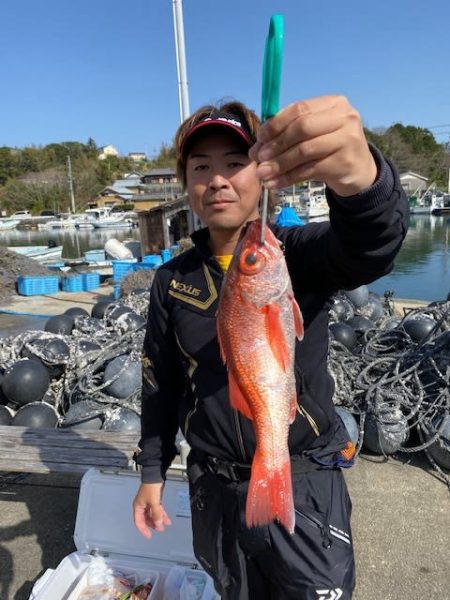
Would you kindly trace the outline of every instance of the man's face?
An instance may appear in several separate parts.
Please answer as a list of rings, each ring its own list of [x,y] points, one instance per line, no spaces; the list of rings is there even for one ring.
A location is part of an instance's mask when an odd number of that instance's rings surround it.
[[[218,132],[214,131],[194,141],[187,158],[186,173],[187,189],[191,207],[205,225],[209,227],[210,231],[219,230],[238,230],[249,221],[259,217],[258,204],[261,191],[261,182],[256,176],[256,163],[248,158],[248,150],[244,143],[234,134],[228,131]]]

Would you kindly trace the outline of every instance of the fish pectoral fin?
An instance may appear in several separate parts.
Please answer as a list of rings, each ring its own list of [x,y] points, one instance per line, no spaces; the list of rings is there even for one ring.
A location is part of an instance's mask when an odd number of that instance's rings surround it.
[[[289,365],[289,350],[281,323],[280,314],[280,307],[276,304],[270,304],[263,307],[266,317],[266,327],[270,346],[275,357],[281,368],[285,372],[287,372]]]
[[[228,371],[229,393],[229,397],[231,406],[242,413],[243,415],[252,420],[253,420],[253,416],[250,409],[248,402],[240,388],[231,370]]]
[[[304,332],[303,317],[298,304],[294,297],[291,298],[291,303],[294,317],[295,331],[297,339],[300,341],[304,338]]]

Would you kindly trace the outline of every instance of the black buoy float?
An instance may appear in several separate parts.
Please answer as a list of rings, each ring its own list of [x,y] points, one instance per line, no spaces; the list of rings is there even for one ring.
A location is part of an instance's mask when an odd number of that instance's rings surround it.
[[[113,306],[113,308],[109,308],[107,312],[106,311],[106,316],[109,322],[112,322],[119,319],[121,316],[127,313],[131,313],[134,312],[132,308],[124,305],[118,305],[120,304]]]
[[[52,379],[58,377],[63,373],[64,369],[63,365],[67,364],[70,358],[70,350],[65,341],[57,337],[52,338],[38,338],[30,342],[22,351],[22,356],[36,360],[42,360],[46,366]]]
[[[73,329],[74,325],[74,317],[65,313],[60,315],[56,315],[52,317],[46,322],[44,330],[51,333],[66,335],[70,335]]]
[[[126,331],[137,331],[145,326],[147,322],[145,318],[138,314],[134,312],[126,312],[117,319],[118,323],[123,326]]]
[[[41,400],[45,394],[50,384],[50,376],[48,370],[40,361],[36,360],[22,359],[13,364],[5,373],[3,378],[2,387],[3,392],[10,402],[21,406],[33,402]]]
[[[435,431],[439,431],[439,438],[428,447],[428,451],[432,458],[440,467],[450,471],[450,415],[446,415],[433,420],[433,426]],[[428,439],[433,435],[429,434]]]
[[[44,402],[33,402],[19,408],[12,420],[12,425],[35,428],[55,428],[58,422],[58,415],[56,409],[52,406]]]
[[[94,305],[91,311],[91,316],[94,318],[99,319],[103,319],[106,309],[112,304],[113,304],[111,301],[107,300],[101,300]]]
[[[352,351],[355,347],[357,343],[357,338],[356,334],[354,330],[351,326],[346,323],[342,322],[338,322],[336,323],[332,323],[329,327],[330,330],[334,339],[344,345],[348,350]]]
[[[112,360],[105,368],[103,379],[105,383],[114,379],[108,386],[104,388],[104,392],[119,399],[123,399],[128,397],[138,390],[141,384],[142,372],[142,368],[140,360],[131,360],[128,355],[120,355]]]
[[[82,317],[89,316],[89,314],[84,308],[80,307],[71,307],[64,312],[64,314],[75,317],[81,316]]]
[[[104,422],[103,429],[109,431],[116,431],[139,432],[141,431],[141,421],[139,415],[134,411],[126,407],[119,407],[109,411]]]
[[[386,331],[390,331],[396,329],[399,325],[401,321],[401,319],[397,317],[389,317],[382,323],[381,330]]]
[[[366,285],[362,285],[352,290],[343,290],[344,295],[346,296],[355,307],[360,308],[367,305],[369,298],[369,291]]]
[[[78,402],[71,405],[65,414],[63,419],[60,423],[60,427],[84,430],[100,430],[103,424],[105,407],[102,405],[91,400],[81,400]]]
[[[365,447],[376,454],[390,455],[398,451],[407,440],[409,436],[408,426],[407,421],[400,409],[394,408],[389,411],[389,413],[383,413],[383,416],[377,416],[372,413],[366,415],[363,440]]]
[[[88,339],[81,339],[79,342],[78,348],[84,353],[101,350],[101,346],[97,343]]]
[[[14,414],[14,413],[10,408],[6,406],[0,405],[0,425],[3,426],[7,426],[11,425]]]
[[[363,338],[365,332],[375,327],[375,325],[373,321],[365,317],[357,315],[344,322],[347,324],[355,331],[358,342]]]
[[[383,302],[378,295],[374,294],[373,292],[369,292],[369,299],[367,305],[367,312],[366,316],[372,321],[376,324],[385,314],[385,310]]]
[[[404,320],[402,324],[404,329],[414,342],[418,343],[425,339],[432,330],[436,326],[436,322],[432,318],[424,316],[419,316],[421,317],[415,318],[411,317]]]

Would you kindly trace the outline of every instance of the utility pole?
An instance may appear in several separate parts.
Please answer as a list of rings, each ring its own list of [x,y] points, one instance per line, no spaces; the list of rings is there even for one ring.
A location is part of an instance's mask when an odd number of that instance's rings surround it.
[[[75,205],[75,199],[73,185],[72,171],[70,154],[68,154],[67,157],[68,180],[69,186],[70,195],[71,203],[71,208],[72,214],[75,214],[76,210]]]
[[[185,48],[184,30],[182,6],[182,0],[172,0],[173,6],[173,13],[175,40],[175,48],[176,52],[177,68],[179,94],[180,120],[182,123],[190,114],[188,88],[186,63]]]
[[[176,58],[177,64],[178,86],[179,96],[180,118],[181,123],[189,117],[190,113],[188,87],[186,62],[185,45],[182,0],[172,0],[175,41]],[[190,232],[195,231],[197,221],[191,208],[189,208],[188,215],[188,223]]]

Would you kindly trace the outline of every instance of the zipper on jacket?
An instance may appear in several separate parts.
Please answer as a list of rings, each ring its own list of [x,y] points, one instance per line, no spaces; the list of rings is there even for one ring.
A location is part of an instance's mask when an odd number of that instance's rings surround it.
[[[307,420],[314,432],[317,437],[320,437],[320,432],[317,424],[313,417],[309,414],[303,406],[302,407],[297,403],[297,409],[300,414]]]
[[[329,527],[324,524],[318,519],[310,515],[308,515],[298,509],[295,509],[295,513],[296,513],[301,517],[308,521],[319,529],[323,539],[322,546],[327,549],[330,548],[332,543],[330,535],[330,531]]]
[[[237,410],[232,408],[233,412],[233,416],[235,425],[236,434],[241,455],[243,463],[246,463],[247,459],[245,450],[244,445],[242,432],[241,427],[239,420],[239,415]]]

